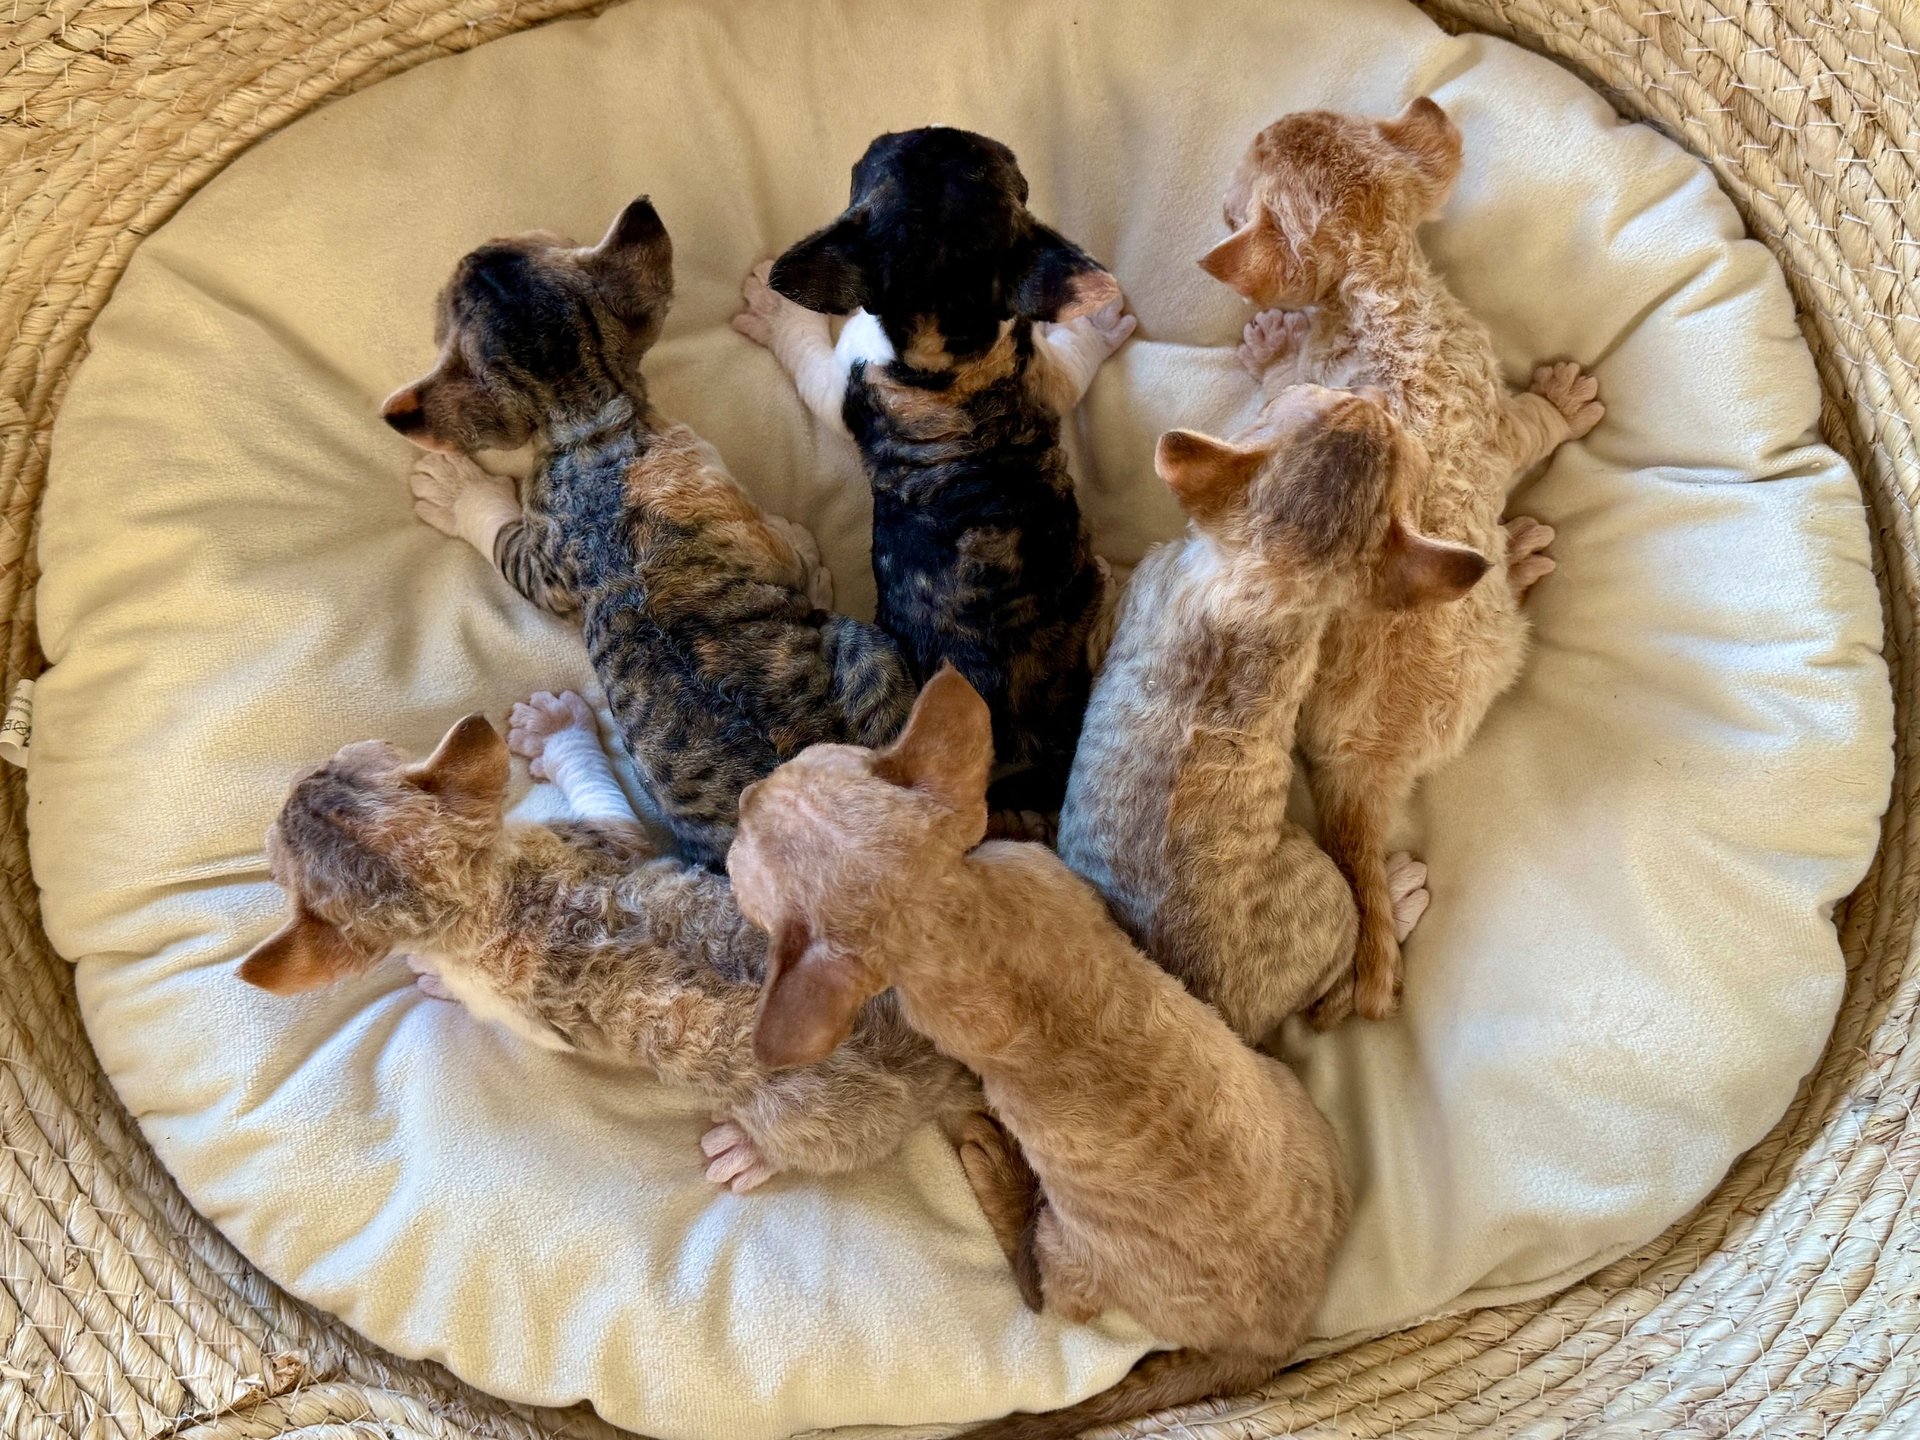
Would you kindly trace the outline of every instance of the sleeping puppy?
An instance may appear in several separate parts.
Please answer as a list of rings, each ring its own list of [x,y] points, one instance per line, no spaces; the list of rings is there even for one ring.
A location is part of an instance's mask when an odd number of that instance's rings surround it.
[[[1104,571],[1093,555],[1060,442],[1060,417],[1079,401],[1097,368],[1134,328],[1112,275],[1027,210],[1028,184],[1007,146],[969,131],[937,127],[879,136],[853,169],[851,205],[840,217],[749,276],[736,328],[775,352],[814,415],[857,441],[872,485],[877,622],[898,639],[918,681],[949,660],[989,703],[1000,770],[992,799],[995,809],[1050,813],[1059,809],[1089,690],[1088,642],[1103,603]],[[824,316],[852,313],[835,347]]]

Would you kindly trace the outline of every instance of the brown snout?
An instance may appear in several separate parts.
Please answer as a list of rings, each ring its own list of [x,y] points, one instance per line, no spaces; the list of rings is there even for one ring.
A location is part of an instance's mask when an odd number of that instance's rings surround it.
[[[427,418],[418,385],[409,385],[397,391],[383,403],[380,417],[395,431],[423,450],[451,452],[456,448],[427,433]]]

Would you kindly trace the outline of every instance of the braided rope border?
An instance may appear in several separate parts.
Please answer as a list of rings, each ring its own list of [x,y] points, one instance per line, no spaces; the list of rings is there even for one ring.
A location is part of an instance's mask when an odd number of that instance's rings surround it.
[[[1911,962],[1920,870],[1906,835],[1915,806],[1913,617],[1920,579],[1912,512],[1920,477],[1920,240],[1915,237],[1920,14],[1909,0],[1527,0],[1426,0],[1443,24],[1500,33],[1565,62],[1630,116],[1652,121],[1702,157],[1786,269],[1823,385],[1823,430],[1860,471],[1875,535],[1897,702],[1897,791],[1873,868],[1841,918],[1850,984],[1828,1053],[1774,1131],[1700,1208],[1657,1240],[1555,1297],[1436,1321],[1293,1370],[1257,1396],[1211,1403],[1141,1428],[1225,1440],[1257,1435],[1761,1436],[1862,1434],[1920,1420],[1920,1218],[1913,1197],[1920,1166],[1920,1047],[1911,1042],[1920,972]],[[399,1361],[278,1291],[188,1207],[105,1086],[76,1016],[69,969],[45,945],[27,862],[21,777],[9,771],[0,792],[0,1338],[0,1433],[28,1440],[251,1440],[290,1434],[318,1440],[613,1440],[589,1412],[530,1411],[477,1393],[430,1364]],[[250,0],[71,0],[34,7],[0,19],[0,333],[13,335],[0,362],[0,612],[8,616],[3,685],[35,671],[33,537],[51,424],[91,323],[137,243],[237,152],[315,105],[418,63],[553,17],[599,9],[598,0]]]

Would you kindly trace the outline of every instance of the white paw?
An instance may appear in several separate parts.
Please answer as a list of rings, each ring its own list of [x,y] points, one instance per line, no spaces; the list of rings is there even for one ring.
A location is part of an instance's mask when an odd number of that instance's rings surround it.
[[[1396,940],[1404,943],[1430,904],[1430,894],[1426,887],[1427,866],[1403,851],[1389,856],[1387,863],[1387,878]]]
[[[1510,586],[1517,598],[1523,599],[1534,584],[1557,567],[1557,561],[1545,552],[1556,537],[1553,529],[1529,517],[1517,517],[1505,523],[1508,536],[1507,568]]]
[[[709,1162],[705,1173],[708,1180],[737,1194],[752,1190],[777,1173],[777,1168],[761,1157],[750,1136],[735,1122],[728,1120],[715,1123],[701,1138],[701,1149]]]
[[[1309,311],[1269,309],[1256,314],[1246,324],[1237,354],[1244,368],[1257,380],[1263,378],[1271,366],[1294,359],[1304,346],[1312,328],[1312,317]]]
[[[1573,439],[1583,438],[1605,417],[1605,407],[1598,399],[1598,380],[1571,361],[1537,366],[1530,390],[1551,402],[1565,418]]]
[[[598,728],[592,709],[579,694],[569,691],[558,695],[541,691],[514,706],[509,720],[508,746],[513,753],[528,759],[531,774],[537,779],[549,779],[543,759],[546,745],[554,736],[573,730],[585,731],[598,745]]]
[[[834,582],[830,571],[825,565],[816,565],[810,571],[806,591],[810,604],[817,610],[832,611],[834,603]]]
[[[797,325],[816,327],[824,333],[827,327],[826,317],[807,310],[772,289],[769,282],[773,262],[769,260],[756,265],[743,281],[742,296],[747,308],[732,318],[733,328],[759,345],[773,347],[778,332]]]
[[[415,459],[410,472],[409,481],[416,515],[441,533],[456,537],[459,533],[458,510],[460,498],[469,487],[503,483],[483,470],[467,455],[427,451]]]
[[[422,994],[437,1000],[452,1001],[456,998],[430,963],[415,955],[405,955],[400,957],[415,976],[415,986]]]
[[[1086,364],[1094,364],[1112,355],[1137,326],[1137,318],[1125,310],[1124,298],[1115,298],[1096,310],[1069,320],[1036,323],[1036,338],[1056,346],[1067,346],[1067,353],[1084,355]]]
[[[1124,297],[1117,297],[1097,310],[1070,323],[1076,325],[1083,325],[1102,342],[1107,355],[1112,355],[1137,328],[1137,318],[1125,309]]]

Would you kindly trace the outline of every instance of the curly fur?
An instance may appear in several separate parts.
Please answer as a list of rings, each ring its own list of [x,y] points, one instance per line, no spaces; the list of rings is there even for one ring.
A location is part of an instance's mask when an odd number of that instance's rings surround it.
[[[1301,742],[1310,762],[1326,847],[1354,884],[1361,925],[1354,972],[1315,1012],[1320,1024],[1334,1023],[1352,1009],[1378,1019],[1398,1006],[1402,972],[1384,866],[1386,836],[1418,779],[1457,755],[1522,667],[1528,636],[1501,516],[1513,477],[1598,420],[1591,380],[1536,384],[1539,393],[1509,394],[1487,331],[1448,290],[1419,249],[1417,227],[1438,213],[1462,165],[1461,136],[1437,104],[1423,98],[1388,122],[1315,110],[1286,116],[1257,136],[1227,190],[1224,215],[1233,232],[1200,263],[1257,304],[1284,308],[1299,317],[1258,317],[1242,354],[1270,394],[1298,381],[1377,388],[1383,404],[1432,457],[1411,516],[1421,530],[1488,556],[1498,572],[1455,605],[1393,612],[1358,612],[1334,618],[1323,645],[1320,671],[1301,717]]]
[[[1323,633],[1336,614],[1397,599],[1408,583],[1401,571],[1419,538],[1404,519],[1426,459],[1376,402],[1351,393],[1297,385],[1270,401],[1254,426],[1228,443],[1176,431],[1162,438],[1156,464],[1191,516],[1188,535],[1151,552],[1133,575],[1092,699],[1061,819],[1059,851],[1066,863],[1098,888],[1130,936],[1247,1039],[1258,1041],[1351,969],[1358,920],[1348,882],[1307,833],[1286,817],[1297,716],[1317,670]],[[1480,577],[1470,558],[1426,542],[1426,559],[1464,562],[1467,585]]]
[[[543,235],[491,242],[462,260],[440,301],[441,360],[433,372],[387,401],[387,420],[431,453],[415,469],[422,518],[475,543],[526,598],[557,614],[576,615],[626,745],[683,855],[717,870],[732,838],[740,789],[811,742],[882,743],[902,722],[915,689],[896,642],[882,629],[817,607],[817,556],[799,548],[805,532],[760,512],[694,432],[652,410],[638,365],[661,326],[671,295],[671,245],[650,204],[631,205],[600,246],[585,250]],[[454,451],[516,445],[532,439],[538,462],[521,495]]]
[[[700,1094],[747,1136],[756,1157],[755,1180],[782,1170],[827,1173],[861,1168],[894,1151],[912,1128],[930,1119],[957,1127],[980,1109],[977,1086],[904,1024],[890,999],[865,1006],[854,1019],[850,1044],[816,1065],[777,1072],[755,1059],[752,1036],[766,959],[766,937],[742,918],[724,878],[654,854],[638,824],[618,821],[509,826],[502,817],[509,759],[497,733],[477,715],[457,726],[433,758],[417,765],[384,741],[353,744],[295,784],[267,839],[270,870],[291,898],[295,918],[242,962],[241,977],[281,994],[330,983],[398,951],[424,957],[453,994],[540,1044],[638,1068]]]
[[[1116,1306],[1188,1353],[1151,1359],[1112,1391],[1056,1416],[1015,1416],[988,1429],[998,1435],[1064,1435],[1270,1374],[1300,1342],[1346,1222],[1349,1201],[1335,1135],[1286,1066],[1243,1045],[1216,1015],[1131,944],[1092,889],[1040,845],[979,841],[986,827],[991,721],[982,699],[949,667],[928,683],[899,739],[885,751],[816,746],[761,781],[747,797],[729,867],[743,911],[777,937],[755,1042],[768,1060],[807,1064],[832,1051],[867,998],[892,986],[907,1022],[978,1073],[992,1108],[1023,1150],[1044,1196],[1012,1195],[1005,1209],[1026,1208],[1025,1253],[1047,1307],[1079,1321]]]

